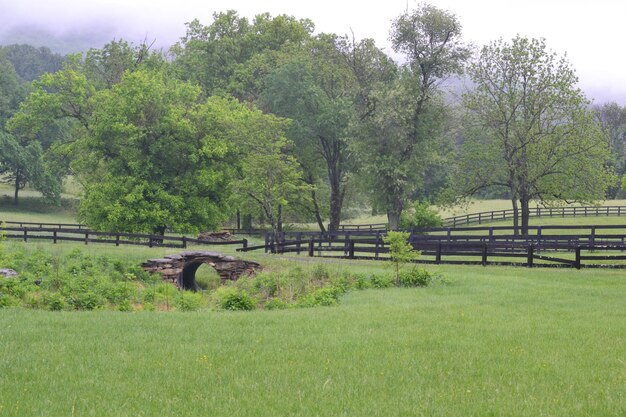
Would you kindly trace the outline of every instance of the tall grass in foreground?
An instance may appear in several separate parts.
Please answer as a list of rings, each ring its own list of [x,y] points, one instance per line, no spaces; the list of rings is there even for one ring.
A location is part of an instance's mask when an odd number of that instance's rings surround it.
[[[335,307],[290,310],[225,313],[207,312],[189,313],[47,312],[10,309],[0,310],[0,416],[54,415],[133,416],[181,415],[188,416],[342,416],[622,416],[626,414],[626,281],[622,272],[607,271],[533,270],[518,268],[438,267],[451,283],[424,289],[367,290],[350,293]]]

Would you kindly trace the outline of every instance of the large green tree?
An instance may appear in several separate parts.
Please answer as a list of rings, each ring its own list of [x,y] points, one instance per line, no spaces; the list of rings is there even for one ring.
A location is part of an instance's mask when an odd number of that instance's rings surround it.
[[[468,196],[480,189],[496,185],[507,187],[510,191],[515,212],[515,226],[518,226],[518,206],[521,213],[521,232],[528,233],[529,203],[534,200],[544,203],[559,201],[591,201],[604,198],[606,190],[613,178],[606,167],[609,155],[606,137],[588,109],[589,103],[576,85],[578,80],[573,69],[565,59],[548,50],[543,40],[529,39],[518,36],[509,43],[499,40],[484,47],[468,72],[476,87],[464,96],[471,130],[461,152],[455,184],[457,195]]]
[[[93,112],[89,122],[89,133],[76,143],[74,148],[78,157],[72,165],[84,186],[79,213],[82,220],[96,229],[150,232],[163,232],[166,227],[183,232],[217,228],[230,214],[227,203],[231,183],[237,166],[237,145],[243,132],[241,119],[248,110],[234,101],[215,98],[200,101],[201,91],[197,87],[168,77],[160,72],[140,70],[127,74],[110,89],[98,92],[92,99]]]
[[[618,178],[618,182],[609,188],[607,192],[608,198],[617,198],[621,185],[622,178],[626,173],[626,107],[623,107],[614,102],[610,102],[594,107],[594,112],[599,123],[603,131],[607,137],[611,153],[610,165],[614,170]]]
[[[329,227],[331,231],[337,230],[341,219],[341,214],[349,181],[350,166],[351,162],[348,147],[351,125],[356,115],[354,101],[354,79],[338,47],[338,38],[330,35],[322,35],[309,45],[311,50],[279,68],[269,75],[260,101],[263,108],[294,121],[290,132],[296,144],[296,154],[306,173],[306,177],[311,185],[319,184],[319,180],[323,178],[329,190],[328,211],[330,220]],[[324,231],[316,192],[312,189],[312,198],[319,227]]]
[[[5,58],[0,58],[0,181],[11,184],[14,190],[14,203],[18,204],[19,191],[28,185],[43,193],[44,197],[52,201],[56,201],[60,194],[61,187],[60,180],[53,170],[45,152],[46,141],[37,136],[24,135],[19,132],[13,132],[10,128],[10,119],[18,110],[20,104],[25,99],[30,88],[30,84],[22,81],[14,69],[13,64]]]
[[[284,136],[289,122],[273,115],[263,114],[260,110],[252,109],[248,111],[244,128],[250,132],[245,134],[239,144],[240,158],[240,167],[237,177],[232,186],[232,200],[249,213],[254,213],[264,217],[269,222],[276,242],[282,229],[284,216],[289,213],[298,214],[302,207],[307,205],[309,192],[311,187],[303,179],[303,175],[300,165],[291,153],[292,143]]]
[[[368,94],[370,101],[378,103],[374,111],[367,113],[363,121],[363,136],[355,146],[359,156],[361,175],[370,189],[374,204],[379,209],[386,212],[390,227],[397,228],[401,213],[406,203],[424,182],[424,175],[439,149],[438,140],[442,138],[445,119],[445,113],[439,87],[441,82],[451,76],[462,72],[464,63],[469,56],[469,51],[461,42],[461,26],[454,14],[423,3],[414,10],[403,13],[393,22],[390,37],[393,49],[404,57],[405,62],[399,70],[395,79],[378,85],[377,89]]]

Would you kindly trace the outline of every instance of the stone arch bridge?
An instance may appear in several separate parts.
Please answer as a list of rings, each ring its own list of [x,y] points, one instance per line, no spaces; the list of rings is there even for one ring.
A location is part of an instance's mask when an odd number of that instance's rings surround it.
[[[229,280],[237,280],[243,275],[253,275],[256,271],[261,269],[261,265],[253,261],[240,260],[233,257],[213,252],[197,251],[189,251],[178,254],[165,256],[164,258],[148,260],[142,264],[143,269],[152,273],[160,273],[164,281],[175,284],[178,289],[185,289],[195,291],[200,290],[195,280],[195,274],[197,270],[201,265],[206,264],[213,267],[219,275],[222,282]]]

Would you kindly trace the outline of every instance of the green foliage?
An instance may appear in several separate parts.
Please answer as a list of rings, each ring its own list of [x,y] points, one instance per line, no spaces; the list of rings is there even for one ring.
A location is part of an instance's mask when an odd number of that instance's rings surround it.
[[[438,211],[432,208],[428,202],[415,201],[410,208],[403,210],[400,220],[399,227],[402,229],[408,229],[432,227],[438,227],[443,226],[443,220]]]
[[[510,43],[500,40],[483,47],[477,60],[470,66],[469,75],[477,87],[464,96],[464,106],[468,110],[466,139],[461,150],[452,188],[456,197],[465,197],[492,186],[508,187],[516,210],[520,206],[522,233],[527,230],[529,202],[533,200],[546,204],[562,201],[592,202],[604,198],[607,188],[615,179],[608,168],[609,150],[606,136],[588,109],[588,101],[577,87],[578,79],[567,60],[548,50],[544,40],[530,39],[517,36]]]
[[[421,5],[412,11],[407,11],[394,20],[390,34],[393,50],[404,55],[406,62],[397,72],[397,76],[376,85],[368,94],[368,102],[376,104],[375,109],[365,112],[360,127],[361,137],[352,145],[359,158],[359,172],[366,188],[370,192],[374,208],[387,213],[390,229],[397,230],[401,213],[406,202],[415,194],[423,194],[424,178],[433,164],[441,166],[445,147],[441,146],[447,113],[437,87],[441,80],[461,72],[464,61],[469,57],[469,50],[460,42],[461,26],[453,14],[429,5]]]
[[[432,275],[426,270],[422,268],[415,267],[410,269],[401,271],[399,277],[398,282],[399,286],[406,287],[425,287],[429,285],[433,280]]]
[[[234,311],[239,310],[255,310],[256,304],[252,297],[246,291],[233,287],[228,287],[224,286],[217,289],[213,294],[216,304],[219,309]]]
[[[400,283],[400,268],[407,263],[415,261],[419,256],[419,252],[415,250],[408,240],[410,236],[410,232],[398,232],[390,231],[384,239],[385,243],[389,245],[389,252],[391,260],[395,267],[396,283]]]
[[[176,299],[176,307],[181,311],[195,311],[202,307],[205,302],[205,300],[202,294],[189,291],[181,291]]]
[[[380,274],[373,274],[369,277],[369,281],[372,288],[380,289],[393,287],[396,282],[393,275],[388,274],[384,274],[378,273]],[[368,284],[363,284],[366,286]]]
[[[305,307],[328,306],[337,304],[340,296],[345,292],[342,288],[334,286],[327,286],[308,293],[301,297],[296,303],[296,307]]]
[[[234,193],[231,197],[232,201],[249,212],[263,215],[269,222],[275,235],[281,230],[284,214],[297,212],[300,206],[307,204],[309,193],[312,187],[304,182],[299,163],[288,152],[292,145],[284,136],[284,132],[288,124],[286,120],[270,115],[266,115],[258,110],[249,110],[245,122],[246,128],[250,129],[249,136],[240,143],[241,160],[239,174],[233,184]]]

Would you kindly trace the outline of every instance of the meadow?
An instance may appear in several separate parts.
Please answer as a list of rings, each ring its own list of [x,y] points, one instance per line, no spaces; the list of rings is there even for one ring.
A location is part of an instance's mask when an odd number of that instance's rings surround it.
[[[126,313],[109,311],[77,312],[51,312],[16,309],[0,309],[0,416],[44,415],[143,416],[161,415],[362,416],[420,415],[431,416],[621,416],[626,412],[626,285],[622,271],[527,270],[522,268],[440,267],[436,270],[447,276],[447,284],[415,289],[372,289],[347,293],[336,306],[272,311],[163,313],[159,312]],[[378,268],[380,264],[360,265],[355,268]]]
[[[183,311],[175,306],[168,311],[133,309],[124,312],[100,306],[90,311],[47,311],[43,308],[14,307],[0,308],[0,416],[147,416],[170,415],[199,416],[494,416],[626,416],[626,277],[623,271],[464,266],[427,266],[432,275],[442,277],[426,287],[412,288],[351,286],[328,306],[294,306],[273,310],[227,311],[209,303],[195,311]],[[3,242],[5,251],[23,251],[25,263],[38,252],[56,259],[86,263],[125,264],[122,277],[143,260],[175,253],[175,249],[91,245]],[[262,263],[268,272],[298,271],[304,276],[313,276],[321,271],[331,277],[386,275],[392,270],[385,262],[311,259],[305,256],[269,255],[255,251],[244,256]]]

